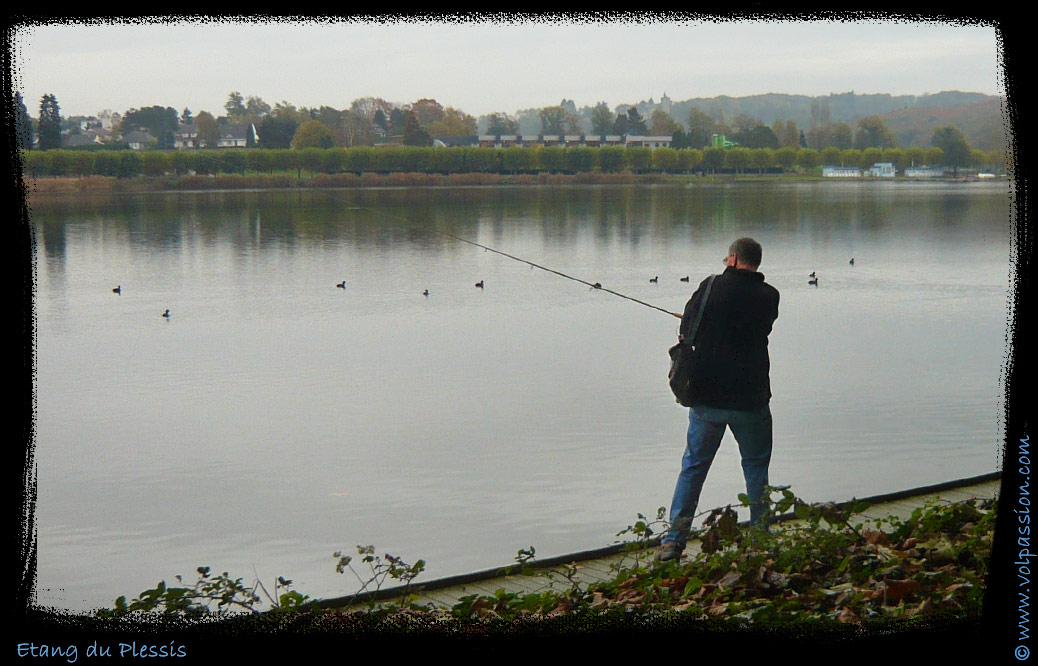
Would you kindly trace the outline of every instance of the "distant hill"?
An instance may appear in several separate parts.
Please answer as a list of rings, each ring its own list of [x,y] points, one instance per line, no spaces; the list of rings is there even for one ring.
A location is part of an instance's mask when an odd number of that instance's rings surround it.
[[[1003,127],[1002,98],[984,94],[953,91],[924,95],[857,94],[850,92],[814,97],[799,95],[770,94],[741,97],[696,98],[672,103],[671,116],[684,123],[691,108],[697,108],[716,118],[721,112],[727,121],[742,113],[770,126],[777,120],[793,120],[800,128],[808,129],[812,122],[812,104],[819,110],[827,107],[830,123],[848,123],[853,129],[860,118],[873,115],[880,116],[898,139],[900,147],[929,144],[933,128],[952,124],[962,131],[972,147],[987,150],[1005,148],[1007,141]]]
[[[889,112],[880,116],[897,139],[899,146],[928,145],[935,128],[950,125],[960,128],[971,147],[983,150],[1005,149],[1009,142],[1009,136],[1003,121],[1001,98],[994,97],[979,102],[950,106],[920,106]]]
[[[859,118],[874,115],[881,117],[897,138],[900,147],[928,146],[935,126],[954,125],[962,131],[971,147],[983,150],[1004,149],[1009,139],[1003,125],[1002,104],[1004,98],[978,93],[945,91],[933,94],[917,95],[861,94],[850,92],[818,96],[794,95],[774,93],[741,97],[719,96],[711,98],[694,98],[681,101],[670,100],[670,115],[685,126],[691,108],[696,108],[716,119],[721,118],[729,122],[737,116],[747,115],[770,127],[776,120],[793,120],[799,128],[806,130],[811,127],[813,114],[817,116],[827,113],[830,123],[846,123],[854,129]],[[541,130],[538,109],[525,109],[517,113],[521,134],[537,134]],[[617,106],[637,106],[647,119],[654,108],[663,108],[663,101],[651,100]],[[576,112],[582,119],[586,131],[590,132],[590,107],[583,107]]]

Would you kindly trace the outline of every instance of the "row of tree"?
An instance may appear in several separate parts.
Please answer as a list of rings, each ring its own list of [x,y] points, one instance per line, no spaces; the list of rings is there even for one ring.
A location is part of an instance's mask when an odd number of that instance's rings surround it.
[[[482,133],[494,135],[521,134],[519,119],[504,113],[491,113],[481,120],[425,97],[403,107],[375,97],[358,98],[347,110],[329,107],[299,108],[284,101],[271,106],[260,98],[231,91],[224,106],[225,114],[217,118],[205,110],[196,115],[186,108],[179,113],[171,107],[153,106],[125,111],[116,132],[124,136],[135,130],[145,130],[156,139],[156,149],[173,148],[173,136],[180,124],[195,124],[200,145],[215,147],[221,123],[254,124],[261,148],[311,148],[371,146],[390,137],[403,145],[430,146],[434,137],[474,136],[485,123]],[[714,117],[695,107],[690,110],[684,124],[657,107],[646,119],[635,106],[621,107],[615,114],[604,101],[579,116],[572,101],[564,100],[560,105],[539,109],[541,135],[584,135],[589,121],[591,135],[650,135],[671,137],[674,149],[710,147],[716,134],[744,148],[788,148],[888,149],[898,147],[894,135],[881,118],[874,115],[859,119],[853,128],[845,122],[831,123],[823,105],[813,109],[810,129],[801,129],[791,120],[777,120],[769,127],[742,113],[729,120]],[[42,97],[36,129],[41,150],[60,147],[61,114],[56,98],[49,94]],[[17,100],[20,146],[32,147],[33,126],[19,95]],[[961,132],[933,139],[946,152],[970,151]]]
[[[902,173],[907,166],[946,163],[953,167],[972,166],[998,170],[1004,167],[1005,154],[1000,151],[970,151],[966,163],[948,163],[947,154],[939,148],[841,150],[831,146],[823,150],[787,148],[680,149],[666,148],[573,147],[565,148],[551,146],[498,148],[459,147],[450,149],[394,146],[380,147],[282,149],[167,151],[93,151],[71,150],[29,151],[25,153],[26,172],[35,176],[81,176],[96,175],[126,177],[141,175],[189,174],[306,172],[313,173],[497,173],[501,174],[607,172],[664,173],[731,170],[742,172],[772,170],[809,172],[824,164],[867,168],[878,162],[892,162]]]
[[[542,108],[539,113],[542,134],[584,134],[589,123],[592,135],[649,135],[673,137],[675,147],[705,148],[712,145],[714,135],[722,135],[736,144],[748,148],[810,147],[820,150],[829,145],[842,149],[893,148],[898,145],[893,133],[879,116],[873,115],[859,119],[854,127],[844,122],[831,123],[825,113],[813,118],[810,129],[799,128],[793,120],[776,120],[770,127],[742,113],[728,121],[722,116],[716,118],[697,108],[690,109],[684,124],[658,107],[646,119],[634,105],[615,115],[606,102],[600,102],[589,112],[589,122],[573,111],[573,104]],[[488,116],[486,134],[519,134],[520,121],[505,114],[494,113]]]

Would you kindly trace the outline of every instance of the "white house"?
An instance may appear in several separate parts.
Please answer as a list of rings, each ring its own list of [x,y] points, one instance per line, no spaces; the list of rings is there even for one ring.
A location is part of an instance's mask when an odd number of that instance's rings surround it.
[[[626,138],[626,147],[647,147],[653,149],[670,146],[672,141],[672,136],[649,136],[631,135]]]
[[[111,131],[120,125],[121,121],[121,116],[118,112],[113,112],[109,109],[106,109],[98,114],[98,118],[102,126],[106,130]]]
[[[944,173],[943,167],[936,167],[924,166],[914,167],[906,167],[904,174],[905,177],[914,178],[938,178],[943,177]]]
[[[822,177],[835,177],[840,178],[861,177],[861,170],[856,167],[828,166],[823,166]]]
[[[198,128],[196,123],[185,124],[181,123],[174,135],[174,148],[178,149],[199,148]]]
[[[591,135],[479,135],[478,140],[479,147],[502,148],[513,146],[533,147],[538,146],[549,146],[572,147],[584,146],[589,147],[611,146],[626,147],[648,147],[653,149],[661,147],[670,147],[672,140],[671,136],[613,135],[600,136]]]
[[[124,140],[132,150],[143,150],[148,149],[154,144],[155,140],[147,131],[141,130],[136,130],[129,133],[124,136]]]
[[[244,148],[250,145],[256,145],[258,142],[258,137],[253,123],[247,124],[228,124],[220,125],[218,129],[218,136],[217,147],[222,148]]]
[[[98,134],[92,131],[88,131],[77,135],[67,134],[62,134],[62,148],[68,148],[86,146],[102,145],[103,142]]]
[[[893,178],[896,174],[896,169],[892,163],[888,162],[882,162],[876,163],[869,169],[869,175],[873,177]]]
[[[93,115],[89,117],[81,118],[79,122],[80,130],[84,132],[103,128],[103,124],[101,120]]]

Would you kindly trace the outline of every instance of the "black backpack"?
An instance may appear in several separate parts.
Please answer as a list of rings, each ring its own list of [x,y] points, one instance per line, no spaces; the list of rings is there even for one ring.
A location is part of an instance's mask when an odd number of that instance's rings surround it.
[[[694,342],[716,274],[711,276],[708,280],[706,290],[694,316],[689,334],[686,338],[682,339],[668,350],[671,361],[668,378],[670,387],[678,403],[685,407],[691,407],[690,399],[694,380],[692,369],[694,350]]]

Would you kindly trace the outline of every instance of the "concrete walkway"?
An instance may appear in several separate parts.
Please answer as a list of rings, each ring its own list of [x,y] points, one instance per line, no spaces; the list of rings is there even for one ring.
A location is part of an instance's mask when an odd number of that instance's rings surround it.
[[[620,569],[649,565],[655,552],[655,541],[647,548],[636,551],[626,551],[619,545],[532,562],[533,573],[502,575],[509,566],[415,584],[411,588],[411,593],[418,596],[414,603],[450,609],[464,597],[474,595],[492,596],[499,592],[538,593],[550,590],[563,591],[573,586],[569,577],[583,585],[614,579]],[[865,522],[895,516],[905,520],[917,509],[934,499],[951,504],[972,498],[989,499],[997,497],[1001,483],[998,473],[925,487],[859,499],[870,504],[870,508],[859,515],[863,519],[854,522]],[[401,590],[397,589],[381,590],[379,594],[357,599],[346,597],[321,601],[320,605],[327,608],[365,607],[371,601],[388,604],[399,600]],[[699,540],[693,538],[688,544],[683,558],[694,557],[700,550]],[[795,525],[797,521],[786,517],[780,517],[772,529],[780,529],[782,525]]]

